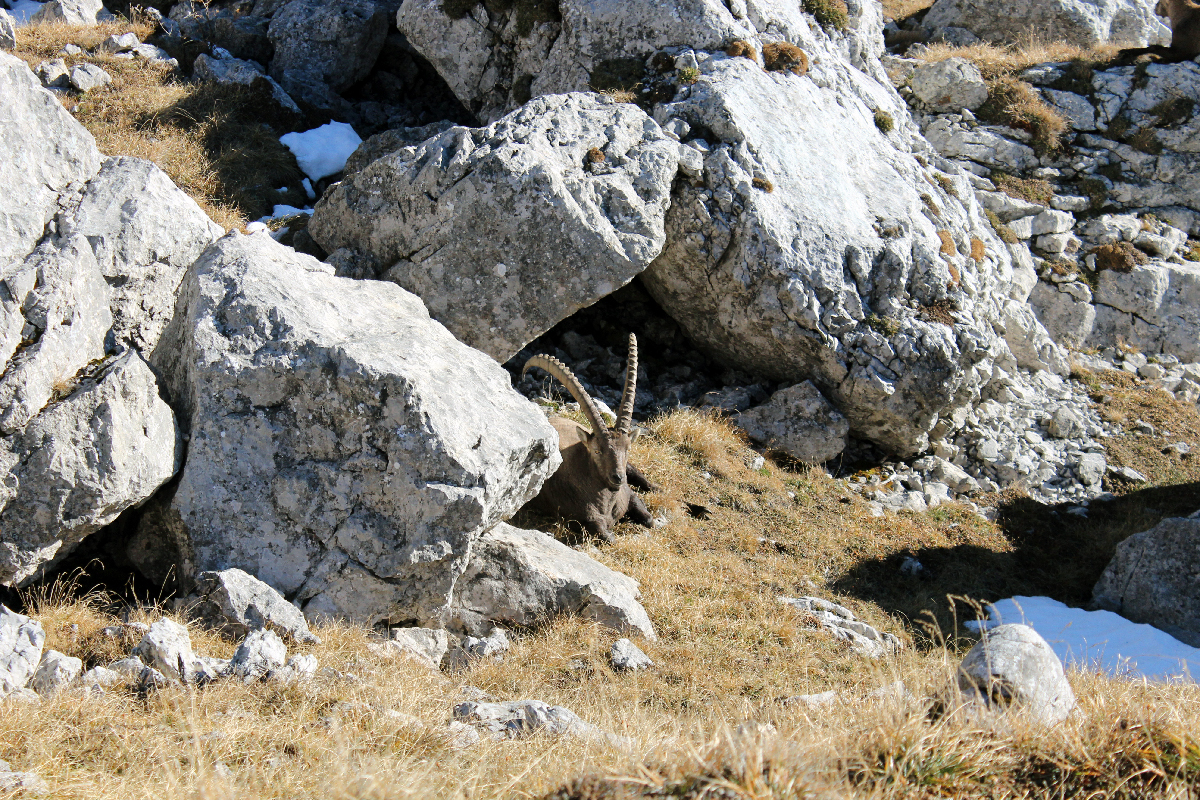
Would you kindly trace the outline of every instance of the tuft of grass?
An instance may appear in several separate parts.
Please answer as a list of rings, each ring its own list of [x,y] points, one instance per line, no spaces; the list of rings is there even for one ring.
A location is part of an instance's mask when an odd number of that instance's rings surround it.
[[[930,194],[926,193],[921,193],[920,198],[929,211],[935,216],[941,217],[941,211]]]
[[[1090,200],[1090,210],[1096,210],[1102,208],[1108,199],[1108,187],[1105,182],[1097,178],[1089,177],[1080,180],[1078,184],[1080,192]]]
[[[895,122],[891,114],[883,110],[879,109],[874,112],[874,122],[877,128],[884,134],[890,133],[895,127]]]
[[[900,322],[890,317],[885,317],[872,313],[863,321],[867,326],[879,333],[887,337],[893,336],[900,331]]]
[[[977,262],[982,263],[986,257],[986,245],[982,240],[972,237],[970,241],[970,257]]]
[[[1020,178],[1004,172],[992,172],[991,179],[999,190],[1012,197],[1045,206],[1049,206],[1055,194],[1053,185],[1043,179],[1025,178]]]
[[[809,60],[806,54],[798,47],[787,42],[770,42],[763,45],[763,59],[764,67],[767,71],[788,72],[801,77],[807,74],[809,67]]]
[[[696,83],[700,77],[700,73],[698,67],[686,67],[678,70],[678,80],[680,84],[689,85]]]
[[[958,322],[953,316],[953,312],[958,310],[957,305],[948,299],[942,299],[920,307],[918,314],[923,321],[939,323],[952,327]]]
[[[844,33],[849,27],[849,13],[845,0],[802,0],[802,6],[805,12],[812,14],[816,20],[822,27],[831,28]]]
[[[605,161],[606,157],[603,151],[596,147],[591,147],[586,154],[586,161],[590,163],[601,163]]]
[[[943,256],[950,257],[958,255],[958,250],[952,236],[949,231],[943,229],[936,232],[941,242],[940,252]]]
[[[938,173],[933,176],[940,188],[947,194],[958,199],[959,196],[956,184],[949,176]]]
[[[1181,254],[1182,258],[1189,261],[1196,262],[1200,262],[1200,242],[1188,241]]]
[[[1163,150],[1163,146],[1154,129],[1148,126],[1141,129],[1136,133],[1127,139],[1127,144],[1139,151],[1151,155],[1157,155],[1161,154]]]
[[[756,177],[752,179],[752,186],[766,193],[772,193],[774,189],[772,182],[765,178]]]
[[[992,210],[985,210],[985,214],[993,229],[1001,240],[1008,244],[1014,244],[1018,242],[1019,238],[1011,228],[1000,220],[998,216]]]
[[[1009,75],[988,80],[989,98],[977,112],[980,118],[992,123],[1006,125],[1032,134],[1034,147],[1040,154],[1057,152],[1062,146],[1062,137],[1069,127],[1062,114],[1046,103],[1032,86]]]
[[[932,43],[918,58],[924,63],[935,63],[954,57],[964,58],[977,66],[986,79],[1010,76],[1032,66],[1049,62],[1072,62],[1099,67],[1111,63],[1116,57],[1121,47],[1120,43],[1104,43],[1088,48],[1078,46],[1059,41],[1048,41],[1033,39],[1018,44],[1005,46],[987,43],[978,43],[967,46],[956,46],[944,43]]]
[[[733,57],[742,57],[757,62],[757,52],[748,42],[739,39],[733,41],[725,50],[726,55]]]
[[[1096,271],[1106,270],[1127,273],[1132,271],[1134,267],[1149,262],[1148,257],[1129,242],[1122,241],[1099,246],[1091,250],[1090,254],[1096,257]]]

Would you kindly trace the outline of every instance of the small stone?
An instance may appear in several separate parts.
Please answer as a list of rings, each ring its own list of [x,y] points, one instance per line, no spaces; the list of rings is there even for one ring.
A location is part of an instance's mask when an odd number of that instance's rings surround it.
[[[110,35],[101,42],[98,48],[101,52],[112,53],[118,53],[132,49],[141,43],[136,34],[132,32],[128,32],[120,35]]]
[[[654,662],[630,640],[626,638],[616,640],[611,648],[610,659],[614,669],[634,671],[654,666]]]
[[[40,695],[44,697],[52,696],[70,684],[82,672],[82,661],[54,650],[48,650],[42,657],[38,667],[30,681],[30,687]]]
[[[237,648],[230,662],[230,671],[247,683],[260,679],[273,669],[284,666],[287,655],[287,648],[277,634],[269,630],[257,630],[250,633]]]
[[[106,85],[112,82],[111,75],[98,66],[87,63],[77,65],[71,70],[69,78],[71,86],[77,90],[85,93],[89,91]]]
[[[1075,696],[1067,680],[1061,663],[1053,650],[1032,627],[1010,624],[996,627],[986,632],[984,638],[970,650],[960,665],[958,682],[960,689],[972,699],[987,707],[1003,710],[1014,704],[1027,708],[1033,717],[1050,726],[1064,721],[1076,705]]]

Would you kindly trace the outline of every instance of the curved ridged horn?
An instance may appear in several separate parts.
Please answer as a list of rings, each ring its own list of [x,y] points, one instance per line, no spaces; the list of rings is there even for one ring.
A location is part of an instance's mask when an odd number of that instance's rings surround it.
[[[617,415],[615,430],[627,434],[631,428],[635,400],[638,366],[638,354],[636,337],[632,332],[629,336],[627,363],[625,382],[621,401]]]
[[[610,440],[608,428],[593,401],[570,370],[556,358],[542,354],[534,356],[527,361],[522,371],[522,377],[532,368],[540,368],[561,382],[578,403],[592,425],[593,433],[606,442]]]

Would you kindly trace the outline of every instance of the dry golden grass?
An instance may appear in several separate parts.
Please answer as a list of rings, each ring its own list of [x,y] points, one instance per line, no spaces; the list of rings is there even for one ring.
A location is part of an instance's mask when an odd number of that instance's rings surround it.
[[[932,43],[918,58],[925,63],[939,62],[952,57],[963,58],[975,64],[987,78],[1008,76],[1038,64],[1050,62],[1077,62],[1099,66],[1112,62],[1124,44],[1111,42],[1087,48],[1061,42],[1030,39],[1018,45],[1005,46],[987,43],[979,43],[967,46],[956,46],[944,43]]]
[[[1161,797],[1200,777],[1200,693],[1195,686],[1148,686],[1086,674],[1070,675],[1082,708],[1068,724],[1044,731],[1017,714],[996,728],[938,713],[968,640],[956,624],[975,617],[976,602],[1025,592],[1071,600],[1099,574],[1103,561],[1064,554],[1082,547],[1103,551],[1173,507],[1152,508],[1132,493],[1101,523],[1041,519],[1039,531],[1053,524],[1054,536],[1022,534],[1037,513],[1011,492],[999,525],[951,504],[928,513],[872,517],[865,502],[819,470],[772,462],[753,470],[755,454],[729,423],[713,415],[681,410],[649,423],[650,434],[636,441],[632,460],[663,488],[645,499],[669,523],[653,532],[623,523],[616,544],[589,551],[600,560],[637,578],[660,639],[642,645],[657,667],[631,675],[611,671],[606,654],[617,633],[580,619],[562,618],[516,635],[504,662],[480,661],[461,673],[433,673],[407,661],[382,659],[366,650],[370,631],[336,624],[318,628],[323,644],[296,648],[354,679],[320,676],[307,683],[245,685],[227,680],[199,689],[172,688],[145,696],[117,689],[102,697],[61,696],[36,707],[0,703],[0,758],[45,777],[57,797],[178,796],[204,798],[565,798],[1036,797],[1061,784],[1066,796]],[[538,737],[455,750],[442,732],[465,684],[501,699],[532,698],[567,706],[586,720],[632,739],[629,749],[596,742]],[[125,654],[132,641],[115,642],[99,632],[116,621],[100,607],[104,598],[54,591],[28,597],[52,647],[98,665]],[[909,643],[897,657],[872,664],[813,628],[776,597],[808,594],[828,596]],[[200,654],[229,657],[234,644],[193,624],[193,643]],[[837,688],[845,702],[814,711],[781,698]],[[865,700],[868,691],[903,679],[916,701]],[[900,576],[897,561],[910,553],[927,566],[925,579]],[[735,733],[746,719],[775,725],[776,736]],[[687,502],[710,509],[707,520],[688,516]],[[149,622],[161,612],[142,608],[130,618]],[[1194,491],[1176,504],[1200,505]]]
[[[899,21],[904,20],[918,13],[927,9],[933,5],[934,0],[884,0],[882,4],[885,19]]]
[[[93,51],[105,37],[132,30],[144,39],[152,30],[148,24],[122,22],[86,27],[44,24],[19,28],[13,53],[34,67],[43,60],[63,57],[69,66],[86,61],[100,65],[114,78],[111,84],[86,94],[68,96],[63,104],[93,134],[102,153],[111,156],[126,155],[152,160],[221,226],[234,229],[270,211],[276,202],[301,206],[307,201],[299,183],[302,176],[291,154],[277,139],[302,121],[289,115],[270,111],[275,107],[263,89],[196,84],[180,81],[169,68],[139,59],[131,60]],[[61,56],[62,47],[70,42],[79,45],[86,52],[75,56]],[[288,193],[278,193],[277,188],[288,186]]]

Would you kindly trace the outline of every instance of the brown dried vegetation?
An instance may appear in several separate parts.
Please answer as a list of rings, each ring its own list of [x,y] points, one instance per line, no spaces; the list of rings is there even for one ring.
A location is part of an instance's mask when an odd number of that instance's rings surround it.
[[[807,74],[809,67],[809,60],[806,54],[798,47],[786,42],[771,42],[763,45],[763,57],[764,67],[767,71],[790,72],[798,76],[803,76]]]
[[[1112,270],[1118,272],[1131,272],[1134,267],[1148,262],[1148,257],[1129,242],[1124,241],[1098,246],[1089,252],[1096,257],[1096,270]]]
[[[757,52],[748,42],[739,39],[732,42],[725,50],[726,54],[731,57],[742,57],[757,62]]]

